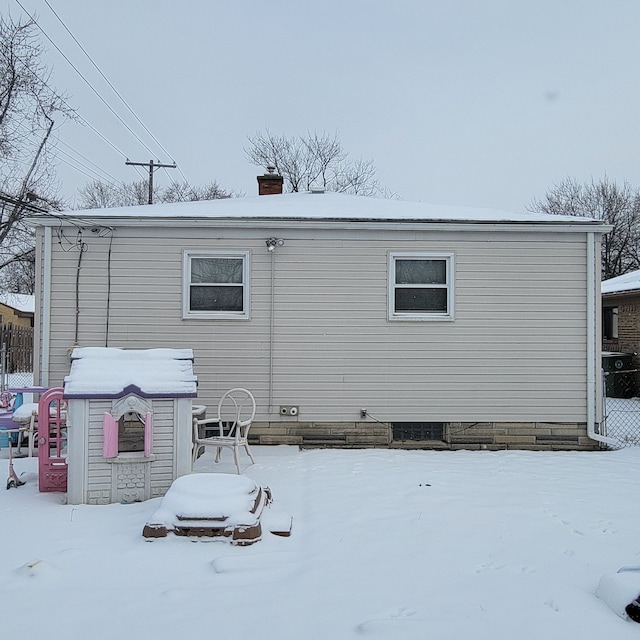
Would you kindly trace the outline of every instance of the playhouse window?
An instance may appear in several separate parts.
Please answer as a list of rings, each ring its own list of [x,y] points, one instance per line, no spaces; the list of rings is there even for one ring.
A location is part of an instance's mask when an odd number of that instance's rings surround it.
[[[144,451],[145,445],[145,426],[143,418],[135,412],[128,412],[121,417],[118,422],[118,453],[129,452],[137,452]]]
[[[150,458],[152,449],[152,413],[147,413],[144,417],[136,412],[132,411],[126,413],[116,420],[110,413],[103,413],[103,457],[109,459],[117,458],[121,453],[143,453],[145,458]]]
[[[453,319],[453,254],[409,253],[391,253],[389,268],[389,320],[418,320]]]
[[[186,251],[184,257],[183,318],[249,319],[249,252],[194,252]]]

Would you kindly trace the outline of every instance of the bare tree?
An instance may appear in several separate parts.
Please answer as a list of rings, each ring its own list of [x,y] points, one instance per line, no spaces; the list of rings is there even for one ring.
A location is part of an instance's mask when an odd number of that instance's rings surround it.
[[[35,293],[35,247],[28,247],[19,257],[19,259],[14,259],[0,271],[0,288],[5,291],[11,293],[29,294],[31,295]]]
[[[640,268],[640,258],[638,247],[640,240],[640,194],[626,182],[620,186],[606,178],[586,184],[580,184],[571,178],[553,186],[542,200],[534,200],[528,208],[532,212],[542,212],[559,215],[571,215],[596,219],[612,226],[612,231],[605,235],[602,242],[602,279],[608,279]]]
[[[121,192],[122,202],[119,206],[133,206],[147,204],[149,196],[148,183],[144,180],[121,184]],[[154,190],[154,199],[157,199],[157,187]]]
[[[119,187],[114,186],[113,184],[94,180],[78,190],[80,201],[80,208],[85,209],[108,208],[121,206],[122,199],[122,195]]]
[[[358,161],[342,165],[338,169],[334,174],[333,179],[333,191],[372,196],[377,195],[381,195],[383,191],[375,179],[375,168],[370,161],[358,160]]]
[[[160,192],[160,198],[162,202],[178,202],[207,200],[224,199],[238,196],[240,194],[223,189],[215,180],[209,183],[201,186],[193,186],[186,182],[173,182],[167,187]]]
[[[51,146],[51,136],[55,123],[54,114],[61,119],[72,115],[64,99],[49,86],[50,71],[40,62],[44,51],[36,35],[36,26],[33,20],[18,21],[0,16],[0,284],[7,286],[6,278],[21,269],[9,266],[19,262],[28,264],[33,262],[33,240],[31,232],[24,223],[24,219],[36,206],[50,208],[55,192]]]
[[[380,195],[384,192],[375,178],[376,170],[372,160],[350,160],[336,134],[318,133],[308,133],[306,137],[290,137],[274,134],[268,130],[248,138],[250,145],[244,152],[252,164],[263,167],[274,167],[278,174],[283,177],[286,191],[293,192],[309,190],[314,187],[321,187],[329,191],[353,193],[364,195]]]
[[[144,205],[148,203],[148,183],[143,180],[129,183],[114,184],[97,181],[89,183],[79,190],[79,207],[86,209]],[[234,192],[226,191],[214,181],[202,186],[193,186],[186,182],[172,182],[167,188],[161,188],[154,186],[153,202],[163,203],[219,199],[237,196]]]

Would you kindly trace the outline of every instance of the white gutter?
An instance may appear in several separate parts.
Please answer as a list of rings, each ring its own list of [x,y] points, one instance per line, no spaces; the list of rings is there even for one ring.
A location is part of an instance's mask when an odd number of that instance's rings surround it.
[[[352,229],[382,231],[397,230],[422,231],[450,231],[519,232],[523,231],[561,233],[606,232],[611,228],[601,223],[560,221],[553,223],[538,221],[527,222],[499,221],[434,220],[414,219],[381,220],[354,217],[342,219],[315,218],[311,217],[279,218],[261,216],[228,218],[206,217],[113,217],[93,222],[74,218],[62,216],[54,220],[37,219],[37,223],[41,226],[57,227],[61,226],[108,227],[138,227],[151,226],[157,228],[185,228],[240,229],[244,227],[256,232],[256,237],[260,237],[267,230],[283,230],[290,231],[297,228],[304,230],[328,229],[335,230]]]
[[[40,382],[41,386],[48,386],[49,380],[50,352],[50,329],[51,307],[51,269],[52,247],[52,227],[44,227],[44,241],[42,283],[42,323],[41,327],[42,343]]]
[[[597,345],[598,332],[596,330],[596,324],[598,320],[596,316],[596,296],[600,293],[596,291],[598,262],[595,253],[595,244],[596,234],[590,231],[587,235],[587,433],[589,438],[602,443],[615,446],[619,444],[617,440],[596,433],[596,399],[600,396],[597,392],[597,370],[598,364],[596,356],[598,352]]]

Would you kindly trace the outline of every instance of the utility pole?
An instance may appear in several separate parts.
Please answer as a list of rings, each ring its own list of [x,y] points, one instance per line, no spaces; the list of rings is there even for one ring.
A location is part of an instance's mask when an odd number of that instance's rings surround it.
[[[153,174],[156,169],[161,168],[176,168],[177,165],[174,163],[170,164],[154,163],[153,159],[147,163],[135,162],[131,162],[127,159],[125,163],[126,165],[141,166],[148,167],[149,171],[149,182],[148,180],[149,187],[148,204],[153,204]]]

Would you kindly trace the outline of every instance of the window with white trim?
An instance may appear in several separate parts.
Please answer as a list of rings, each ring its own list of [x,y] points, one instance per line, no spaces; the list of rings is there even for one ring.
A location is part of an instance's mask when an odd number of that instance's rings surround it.
[[[453,288],[454,254],[393,252],[389,254],[389,320],[451,320],[454,316],[454,293]]]
[[[183,318],[249,319],[249,252],[202,252],[184,251],[184,262]]]

